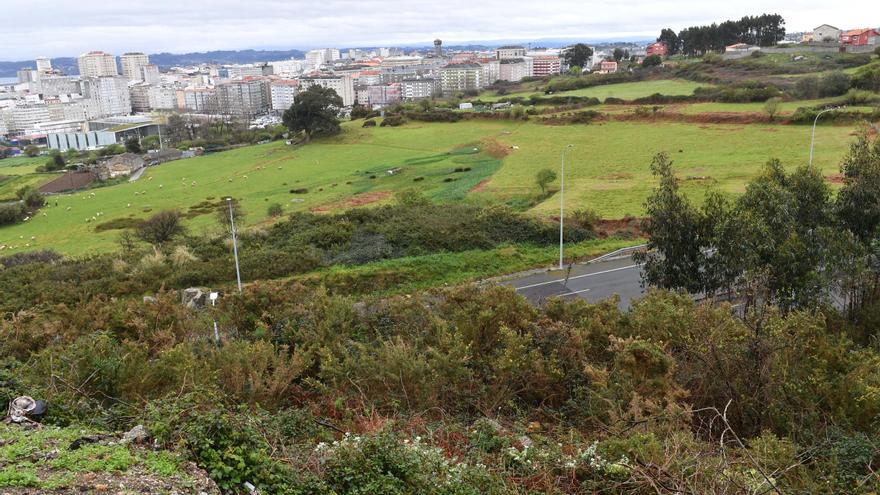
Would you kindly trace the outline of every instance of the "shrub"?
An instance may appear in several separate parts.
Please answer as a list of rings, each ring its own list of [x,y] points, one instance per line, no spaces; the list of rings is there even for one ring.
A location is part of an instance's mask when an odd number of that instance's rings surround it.
[[[645,58],[642,63],[642,67],[651,67],[658,66],[662,65],[662,58],[658,55],[652,55]]]
[[[371,120],[366,120],[362,125],[362,127],[366,128],[370,127],[374,127],[377,125],[375,120],[369,119]]]
[[[850,89],[851,79],[849,75],[842,72],[833,72],[821,78],[818,90],[820,97],[830,97],[843,95]]]
[[[24,209],[24,205],[20,203],[12,203],[10,204],[0,204],[0,225],[7,225],[16,223],[20,221],[25,217],[26,213]]]
[[[396,127],[405,124],[405,119],[401,116],[395,115],[386,116],[381,122],[380,127]]]
[[[64,258],[59,254],[52,250],[42,250],[36,251],[18,253],[0,259],[0,263],[3,267],[8,268],[24,265],[28,265],[36,263],[55,263],[60,261]]]
[[[170,210],[158,213],[140,223],[137,228],[137,234],[140,239],[156,246],[161,246],[179,235],[183,234],[186,231],[181,223],[181,214],[176,211]]]
[[[306,194],[309,192],[308,188],[296,188],[290,190],[290,193],[295,194]]]
[[[276,218],[283,215],[283,208],[281,204],[277,203],[272,203],[274,204],[269,205],[267,209],[267,214],[269,217]]]
[[[18,190],[16,193],[17,197],[23,202],[26,207],[32,210],[35,210],[45,205],[45,200],[42,194],[37,190],[31,186],[27,186]]]

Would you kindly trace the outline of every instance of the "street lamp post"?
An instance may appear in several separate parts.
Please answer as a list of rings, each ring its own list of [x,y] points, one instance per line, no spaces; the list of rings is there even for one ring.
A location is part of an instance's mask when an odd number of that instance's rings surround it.
[[[838,110],[845,107],[831,107],[823,110],[818,113],[814,119],[814,123],[812,127],[812,133],[810,150],[809,159],[809,166],[812,166],[813,160],[813,153],[815,141],[816,126],[821,115],[828,112]]]
[[[232,198],[227,198],[227,202],[229,206],[231,230],[233,243],[235,263],[237,281],[237,285],[239,293],[243,292],[242,291],[239,262],[237,251],[237,244],[236,231],[234,222],[234,218],[232,204]]]
[[[561,153],[560,199],[559,235],[559,270],[563,269],[564,243],[563,237],[564,227],[564,188],[565,166],[565,158],[566,152],[570,150],[574,145],[568,144]]]

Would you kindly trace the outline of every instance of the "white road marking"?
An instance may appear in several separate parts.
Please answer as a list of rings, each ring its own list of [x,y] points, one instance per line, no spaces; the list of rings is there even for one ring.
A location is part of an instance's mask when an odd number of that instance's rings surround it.
[[[591,273],[567,278],[570,280],[605,274],[630,269],[643,266],[640,264],[635,264],[627,266],[593,273]],[[515,290],[519,290],[542,286],[560,282],[565,282],[565,278],[560,279],[537,283],[521,287],[515,287]]]
[[[563,294],[559,297],[563,297],[577,294],[585,292],[592,290],[588,288],[589,289],[578,290],[580,291],[575,291]]]

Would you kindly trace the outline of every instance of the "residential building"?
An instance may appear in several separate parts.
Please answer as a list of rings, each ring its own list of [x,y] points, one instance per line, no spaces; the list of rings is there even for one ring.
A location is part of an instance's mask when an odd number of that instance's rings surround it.
[[[142,53],[125,53],[120,58],[120,63],[122,70],[122,75],[130,81],[143,81],[143,75],[142,68],[150,64],[149,57]]]
[[[112,116],[129,115],[131,112],[131,98],[128,86],[128,80],[123,76],[114,76],[112,77],[93,77],[83,78],[80,82],[81,89],[80,93],[85,98],[92,100],[96,104],[98,115],[102,117],[107,116]]]
[[[270,86],[271,98],[271,108],[277,113],[282,113],[289,108],[295,101],[295,97],[299,90],[299,81],[293,80],[276,80],[271,82]]]
[[[307,68],[312,69],[316,69],[324,65],[325,61],[325,54],[324,50],[311,50],[306,53],[305,58],[306,62],[305,64]]]
[[[36,82],[40,79],[40,75],[38,71],[30,68],[25,68],[17,71],[17,79],[19,84],[24,84]]]
[[[880,41],[880,34],[876,29],[870,28],[860,28],[843,32],[840,37],[840,43],[844,45],[853,46],[877,45]]]
[[[264,70],[263,66],[251,64],[246,64],[242,65],[234,65],[226,67],[229,79],[244,79],[250,77],[262,77],[264,74]]]
[[[285,77],[291,77],[296,76],[302,73],[304,62],[301,60],[283,60],[285,61],[268,62],[272,69],[273,74]]]
[[[842,33],[840,29],[836,27],[827,24],[823,24],[813,30],[812,37],[810,41],[814,42],[839,43]]]
[[[178,108],[177,102],[176,91],[173,87],[158,85],[150,85],[148,92],[148,102],[150,110],[173,110]]]
[[[183,90],[183,108],[194,113],[209,114],[214,114],[218,113],[218,103],[217,92],[215,88],[188,88]]]
[[[269,83],[266,79],[249,78],[247,79],[230,81],[216,86],[218,107],[220,113],[250,120],[254,117],[266,113],[271,107],[271,93]]]
[[[140,80],[149,84],[157,85],[160,84],[161,80],[160,72],[158,66],[153,64],[148,64],[140,67]]]
[[[531,57],[532,59],[532,77],[546,77],[560,74],[562,71],[562,59],[557,55],[536,55]]]
[[[81,55],[78,59],[79,72],[81,77],[94,77],[117,76],[118,73],[115,56],[101,51],[94,51]]]
[[[378,85],[383,83],[382,72],[377,70],[365,70],[359,72],[357,76],[357,85],[367,86]]]
[[[491,84],[501,79],[501,61],[497,59],[486,58],[484,59],[480,59],[479,62],[483,69],[483,86]]]
[[[18,105],[12,108],[10,131],[25,134],[32,133],[36,125],[42,122],[49,121],[48,107],[44,104],[28,104],[26,105]]]
[[[36,60],[37,71],[42,74],[49,74],[53,73],[52,63],[50,59],[46,57],[38,57]]]
[[[598,73],[602,74],[606,74],[615,73],[618,71],[618,62],[611,60],[604,60],[599,63],[599,68]]]
[[[440,81],[434,78],[423,78],[421,79],[404,79],[401,83],[401,98],[408,100],[413,100],[429,98],[436,96],[441,92]]]
[[[119,177],[128,176],[144,167],[145,163],[142,157],[132,153],[123,153],[102,161],[96,168],[97,175],[102,180],[106,180]]]
[[[518,82],[531,75],[528,69],[528,66],[525,60],[521,58],[508,58],[500,60],[500,74],[499,79],[503,81]]]
[[[60,76],[55,77],[41,77],[38,85],[37,86],[37,92],[41,94],[45,97],[49,97],[63,95],[67,95],[80,92],[76,79],[72,77]]]
[[[656,42],[647,46],[646,51],[646,56],[652,56],[656,55],[662,57],[666,57],[668,54],[668,45],[664,42]]]
[[[368,86],[368,97],[369,105],[376,106],[383,106],[399,102],[401,99],[401,85],[397,83],[393,83],[395,84],[372,86]]]
[[[133,112],[147,112],[150,110],[149,91],[151,87],[149,84],[141,83],[137,84],[134,84],[129,87],[131,107]]]
[[[341,97],[344,106],[351,106],[356,102],[354,87],[354,78],[348,75],[317,76],[300,79],[301,86],[303,90],[315,85],[333,89]]]
[[[522,58],[526,56],[526,49],[521,46],[503,46],[496,49],[496,58],[499,60]]]
[[[484,73],[484,67],[477,63],[463,63],[459,64],[451,64],[444,67],[439,70],[442,91],[444,95],[451,95],[459,92],[472,91],[478,91],[487,85]]]
[[[382,60],[380,64],[381,68],[386,68],[401,67],[421,65],[422,63],[422,57],[412,56],[391,56]]]

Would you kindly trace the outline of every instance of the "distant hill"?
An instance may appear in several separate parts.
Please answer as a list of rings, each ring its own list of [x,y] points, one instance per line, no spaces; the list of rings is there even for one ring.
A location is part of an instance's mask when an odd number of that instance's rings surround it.
[[[150,54],[150,60],[162,68],[211,62],[224,64],[245,63],[279,60],[304,57],[304,52],[299,50],[242,50],[238,51],[217,51],[176,54],[168,53]],[[21,61],[0,62],[0,77],[15,77],[18,70],[28,67],[35,68],[35,60]],[[70,57],[52,58],[53,67],[62,70],[65,74],[74,75],[78,74],[76,58]]]

